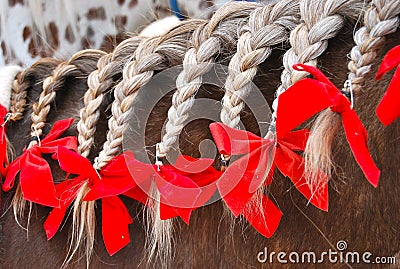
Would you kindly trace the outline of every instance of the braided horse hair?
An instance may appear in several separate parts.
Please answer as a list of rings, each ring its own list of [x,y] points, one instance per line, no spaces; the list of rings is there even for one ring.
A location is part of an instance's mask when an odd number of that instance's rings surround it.
[[[317,189],[322,182],[316,182],[314,176],[318,168],[328,174],[337,191],[331,194],[332,203],[329,213],[323,213],[303,203],[304,198],[294,191],[281,174],[275,175],[274,184],[259,192],[271,194],[285,215],[277,234],[270,239],[263,238],[247,227],[244,219],[233,219],[218,203],[196,210],[189,227],[170,220],[160,220],[158,201],[149,200],[146,207],[130,200],[129,209],[138,221],[131,226],[134,242],[110,258],[99,242],[100,232],[96,229],[98,208],[95,202],[88,202],[83,199],[90,187],[87,181],[81,184],[71,210],[72,218],[68,218],[59,234],[47,243],[41,231],[41,222],[49,212],[47,208],[30,205],[29,216],[24,213],[25,200],[18,185],[14,192],[5,194],[4,205],[12,200],[15,217],[22,227],[24,222],[30,239],[24,246],[26,233],[13,225],[14,216],[6,210],[0,224],[0,248],[5,249],[6,255],[0,257],[5,269],[38,261],[45,268],[66,267],[111,268],[113,263],[120,268],[204,268],[216,266],[220,268],[242,268],[248,266],[260,266],[255,257],[266,246],[270,249],[307,251],[311,245],[322,252],[339,240],[346,239],[356,250],[381,251],[386,255],[395,255],[400,250],[389,243],[400,238],[391,229],[399,224],[391,196],[398,187],[394,183],[399,174],[396,164],[399,157],[393,155],[385,141],[392,141],[398,148],[399,122],[385,129],[369,117],[383,93],[387,80],[372,83],[372,73],[388,48],[400,40],[398,32],[400,5],[396,0],[373,0],[369,2],[337,0],[283,0],[266,5],[245,2],[229,3],[221,7],[209,21],[189,19],[182,22],[164,34],[154,37],[134,36],[122,42],[110,53],[94,50],[82,50],[66,61],[48,58],[41,59],[30,67],[17,73],[11,87],[10,107],[11,119],[8,135],[16,153],[21,153],[24,147],[33,147],[48,129],[50,124],[64,115],[77,119],[76,128],[67,132],[78,137],[78,153],[91,161],[95,170],[100,170],[123,150],[123,133],[130,127],[129,123],[138,94],[158,72],[182,64],[182,70],[176,79],[176,91],[162,100],[155,109],[157,117],[152,117],[146,131],[146,145],[153,150],[155,143],[162,142],[162,155],[178,148],[189,155],[199,156],[199,143],[211,135],[205,131],[208,122],[187,125],[187,116],[196,98],[211,92],[212,97],[222,104],[220,120],[228,126],[237,128],[241,120],[254,133],[260,132],[245,103],[253,82],[259,85],[272,108],[271,127],[275,124],[279,96],[308,73],[293,70],[293,64],[302,63],[314,66],[320,65],[332,75],[334,84],[350,80],[355,98],[355,106],[370,133],[371,150],[386,177],[374,194],[367,185],[357,180],[362,175],[347,150],[342,147],[344,137],[338,134],[338,115],[328,110],[324,111],[311,123],[311,134],[304,154],[311,188]],[[229,69],[223,89],[202,87],[202,77],[210,70],[212,63],[228,64]],[[55,182],[62,182],[63,175],[53,162]],[[348,72],[344,73],[342,63],[349,51]],[[41,254],[31,254],[33,245],[40,249]],[[350,40],[357,21],[361,24]],[[261,264],[279,269],[280,264]],[[351,229],[356,221],[361,226],[357,230]],[[258,195],[253,202],[261,205]],[[153,197],[160,197],[153,187]],[[160,136],[165,121],[165,134]],[[23,145],[27,136],[33,138]],[[380,211],[389,205],[385,214]],[[371,221],[372,213],[378,222]]]

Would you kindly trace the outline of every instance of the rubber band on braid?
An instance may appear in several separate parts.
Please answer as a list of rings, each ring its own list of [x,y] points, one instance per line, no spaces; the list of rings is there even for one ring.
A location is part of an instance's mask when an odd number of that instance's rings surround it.
[[[285,0],[271,5],[259,8],[253,11],[250,17],[248,25],[242,28],[238,42],[237,51],[229,63],[229,73],[225,85],[225,94],[222,100],[222,104],[221,119],[223,123],[233,128],[237,127],[240,121],[240,114],[244,107],[244,99],[248,96],[250,89],[250,84],[256,75],[258,66],[266,60],[271,54],[274,46],[284,42],[288,39],[289,31],[295,28],[299,21],[299,1]]]
[[[132,109],[132,105],[137,95],[137,90],[147,84],[151,79],[155,71],[162,70],[171,64],[176,64],[181,63],[178,59],[182,59],[188,45],[185,40],[187,40],[187,35],[206,22],[199,20],[189,20],[179,25],[164,35],[159,37],[150,38],[141,43],[135,52],[134,59],[126,65],[123,71],[123,79],[117,85],[114,91],[115,99],[111,107],[112,115],[108,122],[109,131],[107,133],[107,139],[103,146],[103,148],[96,159],[94,165],[95,169],[100,170],[115,156],[121,151],[122,143],[122,136],[124,131]]]
[[[193,34],[192,40],[193,46],[186,53],[183,62],[183,71],[178,75],[176,83],[177,89],[172,98],[172,105],[169,110],[168,115],[168,120],[166,124],[166,132],[163,138],[163,150],[162,154],[165,155],[178,140],[179,135],[184,127],[189,112],[193,105],[196,94],[202,84],[202,76],[208,72],[212,66],[214,59],[222,50],[227,51],[231,48],[234,48],[237,41],[237,32],[236,25],[242,23],[246,23],[250,12],[260,5],[239,2],[226,5],[218,9],[207,25],[203,28],[198,28]]]
[[[37,144],[43,131],[42,130],[45,125],[46,119],[50,109],[50,104],[54,101],[56,94],[56,90],[62,87],[67,77],[71,77],[82,76],[82,74],[88,74],[93,71],[98,60],[101,56],[105,54],[104,52],[97,50],[85,50],[77,53],[72,56],[71,59],[58,65],[51,76],[46,78],[43,83],[43,90],[37,103],[33,104],[33,111],[31,117],[32,121],[31,130],[31,135],[33,139],[29,145],[28,149]]]
[[[351,60],[348,64],[349,73],[348,78],[342,91],[350,96],[352,107],[354,103],[354,99],[353,95],[360,91],[364,83],[366,74],[370,72],[372,64],[376,57],[378,49],[383,46],[385,39],[385,35],[395,32],[399,25],[400,2],[395,0],[373,0],[364,15],[364,25],[355,33],[354,37],[355,45],[352,49],[350,54]],[[311,176],[309,184],[314,187],[319,184],[315,180],[318,168],[331,176],[333,163],[331,157],[331,146],[337,130],[340,124],[340,116],[329,109],[326,109],[316,118],[311,129],[311,133],[306,145],[305,153],[306,165],[306,173]]]
[[[77,125],[78,133],[78,143],[79,141],[78,151],[81,155],[87,158],[94,143],[94,136],[97,123],[100,117],[100,113],[99,109],[103,101],[105,93],[113,87],[117,80],[116,76],[120,75],[121,71],[123,67],[129,59],[143,39],[142,37],[133,37],[124,41],[117,46],[112,53],[102,56],[97,63],[97,69],[90,74],[87,81],[88,85],[88,89],[84,96],[84,106],[80,112],[80,119]]]

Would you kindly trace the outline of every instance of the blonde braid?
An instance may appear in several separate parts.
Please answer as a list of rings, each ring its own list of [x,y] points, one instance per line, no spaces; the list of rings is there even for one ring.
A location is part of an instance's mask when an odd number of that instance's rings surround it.
[[[84,73],[92,72],[95,67],[94,65],[101,56],[105,54],[104,52],[97,50],[84,50],[86,51],[81,51],[73,55],[69,61],[59,64],[54,71],[52,75],[46,78],[43,83],[43,90],[40,95],[38,103],[33,104],[33,111],[31,116],[32,122],[31,129],[32,127],[31,136],[39,138],[42,134],[42,130],[45,125],[46,119],[50,109],[50,104],[54,101],[57,89],[61,88],[65,82],[66,78],[70,76],[80,76]],[[37,140],[32,140],[28,148],[29,148],[37,144]]]
[[[369,9],[365,12],[364,19],[364,26],[357,30],[354,36],[354,40],[356,44],[352,49],[350,54],[351,60],[348,64],[349,73],[348,78],[352,83],[353,89],[355,91],[359,91],[365,80],[365,76],[371,69],[372,63],[375,59],[377,54],[377,50],[382,47],[385,39],[385,35],[391,34],[396,31],[399,25],[400,1],[392,0],[373,0]]]
[[[151,78],[154,70],[160,70],[168,66],[168,64],[177,64],[183,56],[185,50],[188,45],[187,40],[193,30],[205,23],[204,21],[192,20],[178,26],[162,36],[146,39],[139,44],[136,43],[136,39],[132,44],[128,41],[116,49],[115,56],[120,49],[122,58],[120,61],[126,63],[123,72],[123,77],[114,90],[115,99],[112,105],[112,116],[108,122],[109,128],[105,145],[103,150],[95,160],[94,168],[99,170],[107,164],[107,160],[111,160],[114,155],[119,152],[122,141],[122,136],[123,130],[126,126],[132,103],[136,95],[135,91],[146,84]],[[78,250],[81,245],[85,246],[87,262],[89,261],[93,251],[95,227],[95,202],[85,202],[83,199],[90,187],[85,182],[79,190],[73,206],[73,239],[71,243],[69,255],[64,263],[65,266],[71,261],[72,257]],[[124,48],[131,52],[136,49],[133,56],[129,55],[132,53],[123,54]],[[116,75],[122,66],[120,64],[117,69],[113,71]],[[118,140],[116,144],[113,139],[118,137]],[[125,47],[133,45],[132,49]],[[108,58],[104,57],[104,62]],[[116,151],[113,147],[117,147]]]
[[[107,134],[107,140],[103,146],[103,149],[95,160],[94,167],[99,170],[105,166],[110,160],[120,152],[122,143],[122,136],[124,131],[132,109],[132,105],[137,95],[137,90],[147,84],[153,76],[154,71],[163,69],[173,62],[180,63],[180,62],[188,45],[186,41],[187,35],[205,22],[197,20],[190,20],[177,26],[165,35],[158,37],[150,38],[141,43],[136,51],[134,60],[128,63],[123,70],[123,80],[119,82],[114,91],[115,99],[111,107],[112,115],[108,122],[109,130]]]
[[[299,1],[288,0],[284,0],[274,4],[255,9],[250,16],[249,23],[242,28],[240,37],[238,41],[237,51],[229,63],[229,73],[225,85],[225,94],[222,100],[222,105],[221,118],[222,122],[233,128],[238,126],[240,119],[240,114],[244,106],[244,100],[250,92],[250,84],[256,75],[258,66],[262,63],[271,55],[273,46],[284,42],[288,39],[288,30],[292,30],[299,22]]]
[[[310,0],[304,0],[300,2],[300,13],[302,21],[290,34],[290,40],[291,48],[284,54],[283,59],[284,69],[281,76],[281,84],[276,92],[276,98],[273,103],[273,121],[276,117],[276,111],[278,104],[278,98],[280,94],[297,81],[307,76],[307,73],[294,70],[293,65],[297,63],[301,63],[316,66],[318,57],[322,55],[326,50],[328,46],[328,40],[336,36],[343,26],[345,17],[354,17],[357,12],[362,6],[360,1],[354,0],[326,0],[322,1]]]
[[[173,145],[177,140],[185,124],[189,111],[192,107],[195,99],[195,95],[202,84],[202,76],[209,71],[214,61],[214,57],[225,47],[234,47],[237,41],[237,33],[236,26],[241,23],[245,23],[251,11],[260,5],[239,2],[235,2],[223,6],[217,11],[206,26],[195,31],[192,38],[193,46],[186,53],[183,62],[183,70],[178,76],[176,83],[177,89],[172,98],[172,105],[168,113],[168,120],[166,126],[166,132],[163,138],[163,144],[164,154],[168,152]]]
[[[43,58],[34,63],[32,66],[24,70],[18,74],[12,84],[12,88],[10,108],[11,115],[9,120],[16,121],[22,119],[26,106],[27,91],[32,85],[32,80],[36,73],[44,74],[48,73],[48,70],[56,67],[61,61],[56,59],[50,58]]]
[[[20,72],[16,77],[12,84],[11,102],[10,109],[11,115],[10,119],[13,121],[17,121],[21,119],[25,110],[27,93],[27,89],[31,86],[29,81],[28,81],[24,79],[25,77],[24,72]]]
[[[350,83],[350,87],[342,89],[347,92],[351,90],[356,93],[361,90],[365,79],[365,75],[371,71],[372,64],[376,57],[378,49],[383,46],[385,40],[384,36],[391,33],[395,32],[399,24],[400,2],[395,0],[373,0],[369,8],[364,15],[364,26],[357,30],[354,36],[354,40],[356,44],[352,49],[350,54],[351,60],[348,64],[349,73],[348,80]],[[326,109],[318,116],[313,124],[310,137],[307,143],[305,152],[306,166],[306,172],[309,176],[309,185],[315,188],[318,186],[317,178],[318,170],[322,170],[330,176],[332,172],[333,163],[331,156],[331,149],[333,140],[340,123],[340,116],[329,109]]]
[[[7,65],[9,66],[0,67],[0,105],[1,105],[8,111],[10,111],[10,107],[12,92],[12,85],[17,76],[22,72],[22,68],[20,66],[14,65]]]
[[[94,70],[96,61],[102,55],[97,51],[92,51],[84,51],[76,54],[67,62],[62,62],[49,58],[45,58],[37,62],[20,75],[21,87],[17,86],[21,91],[26,93],[26,89],[29,88],[28,81],[37,74],[48,73],[48,69],[55,67],[55,68],[51,76],[46,78],[43,82],[43,90],[40,95],[38,103],[33,104],[33,111],[31,116],[32,120],[32,129],[35,130],[31,132],[32,137],[39,137],[42,133],[42,128],[44,127],[46,119],[50,109],[50,103],[54,101],[55,95],[55,91],[61,89],[67,77],[75,77],[85,75],[87,75]],[[26,206],[26,202],[23,198],[20,186],[18,184],[16,192],[13,198],[13,209],[15,217],[22,216]],[[32,147],[38,142],[34,140],[29,145],[28,149]],[[30,201],[30,207],[32,204]]]
[[[100,113],[99,109],[103,101],[105,93],[115,85],[115,76],[119,74],[125,64],[143,39],[142,37],[132,37],[119,44],[112,53],[102,56],[97,63],[97,69],[90,74],[87,81],[88,89],[84,96],[84,106],[80,112],[80,119],[77,125],[79,146],[78,151],[83,157],[89,157],[90,149],[94,143],[94,136],[96,129],[96,125],[100,117]]]
[[[143,38],[137,37],[133,37],[122,42],[116,47],[112,53],[102,55],[97,62],[97,69],[90,73],[87,80],[88,88],[84,96],[84,106],[80,112],[80,119],[77,125],[79,146],[78,151],[81,155],[87,158],[89,156],[91,148],[94,142],[94,136],[100,116],[100,107],[103,102],[105,93],[115,85],[116,81],[116,76],[119,76],[123,67],[134,52]],[[73,205],[73,225],[72,238],[70,244],[69,252],[62,266],[67,266],[82,244],[85,250],[87,263],[88,265],[93,251],[96,224],[95,211],[95,201],[82,201],[89,190],[88,183],[83,183],[77,194],[77,197]]]

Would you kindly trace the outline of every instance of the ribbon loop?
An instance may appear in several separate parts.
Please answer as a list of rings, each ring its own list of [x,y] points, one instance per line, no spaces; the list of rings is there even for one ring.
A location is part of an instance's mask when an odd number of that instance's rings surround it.
[[[391,81],[382,99],[376,109],[376,113],[380,121],[386,126],[390,125],[394,121],[400,116],[400,45],[399,45],[389,51],[385,56],[380,66],[376,76],[376,80],[380,80],[383,76],[385,74],[397,66]]]
[[[36,145],[29,149],[24,150],[23,154],[12,162],[7,170],[3,187],[3,191],[8,191],[13,187],[17,175],[20,174],[20,183],[24,199],[41,205],[53,207],[60,207],[60,202],[57,196],[50,167],[46,160],[41,156],[44,154],[52,154],[56,157],[59,149],[64,147],[77,151],[77,141],[76,137],[67,137],[58,139],[70,126],[74,120],[72,119],[61,120],[54,123],[53,127],[47,136],[42,140],[40,145]]]
[[[378,183],[380,172],[376,166],[368,150],[368,136],[364,126],[354,110],[352,109],[349,100],[324,76],[322,72],[315,67],[302,64],[297,64],[293,68],[304,70],[313,75],[315,79],[306,78],[299,81],[293,85],[280,95],[277,116],[277,133],[281,133],[285,134],[299,125],[303,123],[322,110],[328,108],[335,112],[340,114],[342,119],[342,124],[345,130],[346,137],[355,158],[367,179],[375,188]]]

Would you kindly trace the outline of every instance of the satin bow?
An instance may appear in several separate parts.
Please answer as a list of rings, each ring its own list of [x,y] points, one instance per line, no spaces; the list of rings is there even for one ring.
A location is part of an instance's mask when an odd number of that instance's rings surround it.
[[[4,106],[0,105],[0,172],[2,176],[5,176],[6,172],[6,166],[8,165],[7,154],[7,143],[5,125],[5,118],[8,112],[6,108]]]
[[[213,160],[202,158],[198,159],[188,156],[180,155],[177,159],[174,165],[159,165],[142,163],[136,166],[136,170],[142,171],[142,184],[123,194],[146,204],[147,198],[154,199],[154,197],[148,197],[153,182],[156,186],[160,194],[160,219],[165,220],[179,216],[186,224],[189,224],[191,213],[196,209],[204,205],[214,194],[216,190],[216,182],[222,173],[212,167]]]
[[[384,95],[376,110],[376,113],[381,122],[386,126],[390,125],[392,122],[400,116],[400,44],[389,51],[385,56],[380,66],[376,76],[376,80],[380,80],[383,76],[385,74],[394,68],[397,67],[395,72],[385,94]]]
[[[231,156],[245,154],[245,155],[231,164],[217,182],[218,189],[222,198],[236,218],[241,214],[248,220],[253,227],[266,237],[272,236],[279,224],[282,214],[273,202],[265,195],[262,196],[262,209],[250,200],[254,197],[256,189],[269,182],[264,182],[267,176],[271,166],[275,148],[273,139],[264,139],[250,132],[234,129],[220,123],[211,123],[210,129],[218,149],[221,154]],[[249,205],[252,210],[248,210]]]
[[[345,97],[323,73],[316,68],[311,66],[301,64],[293,65],[295,70],[310,72],[316,79],[304,78],[293,85],[280,95],[277,113],[277,126],[283,136],[293,129],[324,109],[329,108],[333,111],[340,114],[346,137],[354,156],[356,160],[369,182],[376,188],[379,180],[380,172],[376,166],[369,152],[367,144],[368,139],[368,135],[366,130],[356,113],[351,107],[349,100]]]
[[[39,204],[52,207],[60,207],[60,202],[57,196],[50,167],[46,160],[42,156],[42,154],[53,154],[53,158],[56,159],[59,147],[63,147],[74,150],[77,150],[77,138],[72,136],[62,138],[58,138],[71,126],[73,120],[72,118],[55,122],[52,129],[46,137],[40,141],[40,144],[34,146],[28,150],[24,150],[23,154],[12,162],[8,167],[5,181],[3,185],[3,190],[8,191],[13,188],[16,177],[19,172],[20,176],[20,185],[24,199]]]
[[[84,198],[87,201],[97,200],[100,192],[102,195],[102,232],[104,243],[109,254],[113,255],[128,244],[130,240],[128,225],[132,223],[132,219],[127,209],[118,196],[120,194],[134,187],[136,184],[128,170],[125,159],[130,153],[128,152],[115,157],[107,166],[98,173],[93,167],[89,160],[74,152],[65,148],[59,148],[58,155],[58,160],[61,168],[68,173],[78,175],[75,179],[68,179],[56,186],[57,194],[60,198],[61,202],[60,208],[54,208],[49,215],[44,224],[44,228],[48,239],[52,238],[59,228],[68,208],[75,199],[81,186],[86,182],[91,189]]]

